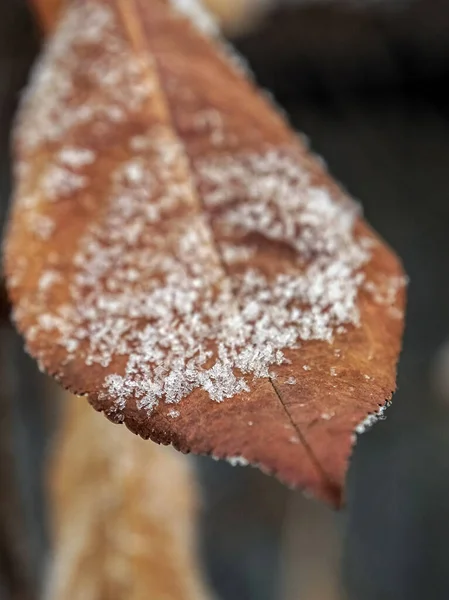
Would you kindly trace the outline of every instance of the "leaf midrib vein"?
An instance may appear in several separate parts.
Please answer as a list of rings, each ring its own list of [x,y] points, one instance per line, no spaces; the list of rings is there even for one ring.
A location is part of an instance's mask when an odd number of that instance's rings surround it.
[[[154,63],[160,91],[160,95],[164,104],[168,124],[176,137],[181,143],[185,157],[189,166],[192,191],[197,201],[198,211],[207,216],[208,224],[213,242],[213,248],[223,270],[223,277],[233,281],[216,239],[214,226],[211,218],[208,214],[201,196],[198,191],[193,174],[194,170],[191,159],[177,130],[173,114],[163,89],[161,76],[157,58],[155,58]],[[146,50],[154,57],[150,44],[139,21],[135,16],[138,11],[137,6],[138,0],[117,0],[117,6],[124,28],[132,47],[136,53]],[[293,419],[280,390],[271,377],[267,378],[275,394],[309,457],[320,473],[327,485],[335,485],[311,448],[297,424]],[[132,20],[132,31],[130,26]]]

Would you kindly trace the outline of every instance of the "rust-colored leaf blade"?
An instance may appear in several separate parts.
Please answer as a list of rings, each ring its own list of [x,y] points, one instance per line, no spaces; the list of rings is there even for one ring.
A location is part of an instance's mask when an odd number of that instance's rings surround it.
[[[42,30],[48,34],[56,25],[58,17],[62,11],[64,0],[29,0],[33,10],[37,16]]]
[[[76,393],[88,395],[92,405],[145,438],[174,445],[181,450],[226,457],[258,465],[291,485],[298,485],[338,505],[354,433],[367,416],[379,412],[393,392],[403,324],[404,280],[400,262],[358,215],[354,206],[217,41],[200,31],[163,0],[85,0],[72,4],[49,47],[21,112],[16,138],[17,188],[6,252],[6,271],[17,324],[43,368]],[[200,15],[196,23],[211,32],[209,22]]]

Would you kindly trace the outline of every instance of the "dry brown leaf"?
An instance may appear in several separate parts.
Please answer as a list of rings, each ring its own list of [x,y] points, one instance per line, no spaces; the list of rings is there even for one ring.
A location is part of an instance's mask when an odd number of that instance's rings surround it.
[[[221,28],[227,33],[232,33],[241,32],[253,25],[256,19],[266,12],[267,2],[263,0],[234,0],[231,2],[228,0],[203,0],[204,5],[212,12],[219,23]]]
[[[217,20],[221,28],[227,32],[244,29],[248,24],[253,22],[255,16],[264,11],[265,2],[260,3],[260,0],[234,0],[230,3],[229,0],[204,0],[204,4],[211,12]],[[47,33],[52,30],[56,23],[64,0],[30,0],[34,9],[37,14],[42,27]]]
[[[146,600],[150,598],[172,600],[204,600],[210,597],[201,578],[195,546],[195,531],[197,500],[193,474],[186,458],[171,449],[147,443],[120,427],[114,427],[81,400],[67,395],[67,404],[62,427],[58,433],[51,460],[49,509],[54,529],[53,557],[49,573],[45,597],[49,600]]]
[[[6,247],[6,271],[17,324],[42,368],[75,393],[88,395],[93,407],[142,436],[177,448],[257,466],[338,505],[355,431],[362,431],[383,409],[393,390],[403,325],[404,281],[401,263],[360,217],[356,206],[332,180],[265,97],[251,83],[233,53],[214,37],[214,27],[194,2],[154,0],[75,0],[70,6],[38,66],[21,109],[15,137],[16,191]],[[180,6],[189,12],[194,24],[179,13]]]
[[[32,7],[38,16],[41,27],[47,33],[53,29],[57,21],[59,15],[62,9],[63,4],[65,0],[30,0]]]

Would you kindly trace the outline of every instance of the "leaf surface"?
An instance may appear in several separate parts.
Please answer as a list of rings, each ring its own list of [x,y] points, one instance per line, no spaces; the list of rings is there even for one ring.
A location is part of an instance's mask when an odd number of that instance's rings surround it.
[[[59,16],[63,6],[64,0],[29,0],[29,3],[39,19],[39,23],[44,32],[48,34],[53,28],[57,22]]]
[[[400,262],[362,219],[357,206],[335,183],[250,78],[232,51],[216,38],[213,24],[195,3],[158,0],[82,0],[71,3],[37,67],[19,116],[15,139],[17,187],[6,249],[6,271],[17,324],[42,367],[75,393],[88,395],[94,407],[143,437],[190,451],[257,466],[338,506],[355,431],[362,431],[383,409],[395,387],[396,366],[402,337],[405,282]]]

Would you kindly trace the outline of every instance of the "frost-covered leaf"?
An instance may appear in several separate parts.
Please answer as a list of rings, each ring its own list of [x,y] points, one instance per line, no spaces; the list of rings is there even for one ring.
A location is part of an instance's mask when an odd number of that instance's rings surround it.
[[[196,511],[198,503],[192,470],[186,458],[170,449],[147,443],[122,428],[114,427],[81,400],[67,395],[63,423],[56,438],[51,458],[49,505],[53,529],[53,548],[45,595],[46,600],[123,600],[142,600],[165,598],[172,600],[205,600],[210,597],[201,577],[196,550]]]
[[[358,208],[333,181],[265,97],[253,86],[236,56],[216,37],[214,25],[194,1],[134,0],[76,0],[72,2],[35,71],[20,112],[15,138],[16,192],[6,250],[6,271],[17,324],[39,364],[75,393],[88,395],[93,406],[143,437],[174,445],[180,450],[242,459],[338,505],[355,431],[392,396],[403,324],[404,276],[398,259],[362,220]]]

